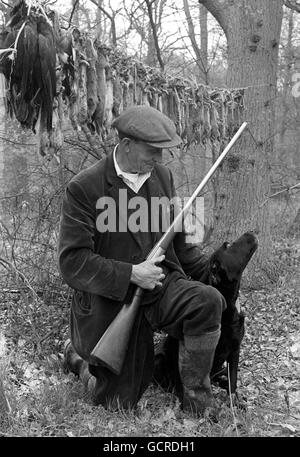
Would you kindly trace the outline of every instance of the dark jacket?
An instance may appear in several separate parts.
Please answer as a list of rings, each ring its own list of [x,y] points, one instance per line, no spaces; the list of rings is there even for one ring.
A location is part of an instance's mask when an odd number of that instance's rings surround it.
[[[110,232],[100,233],[96,227],[96,221],[100,211],[95,208],[99,198],[105,196],[113,197],[118,204],[119,189],[128,188],[116,174],[112,154],[76,175],[68,184],[63,202],[59,241],[59,265],[61,273],[67,284],[74,289],[71,314],[71,337],[76,350],[85,360],[91,362],[90,353],[108,326],[120,310],[124,301],[128,300],[132,286],[130,280],[133,265],[144,261],[146,256],[145,247],[149,251],[161,237],[162,233],[151,233],[151,246],[145,246],[139,232]],[[178,233],[166,252],[165,266],[172,270],[177,270],[194,278],[198,279],[206,265],[206,260],[197,246],[186,244],[184,233]],[[172,175],[169,169],[162,165],[156,165],[145,185],[149,196],[167,196],[170,200],[175,194]]]

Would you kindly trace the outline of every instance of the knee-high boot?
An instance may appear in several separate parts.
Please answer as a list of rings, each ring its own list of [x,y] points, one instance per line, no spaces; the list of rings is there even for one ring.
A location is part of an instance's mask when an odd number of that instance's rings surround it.
[[[213,332],[203,334],[199,336],[184,336],[184,340],[179,342],[179,371],[183,386],[183,409],[192,412],[197,415],[203,415],[206,408],[215,406],[211,388],[210,377],[210,372],[212,367],[215,351],[220,335],[220,329]]]
[[[96,378],[91,374],[89,370],[88,363],[81,358],[75,351],[70,340],[66,340],[64,347],[64,367],[66,371],[70,371],[79,376],[79,378],[85,387],[87,391],[91,394],[93,394],[96,384]]]

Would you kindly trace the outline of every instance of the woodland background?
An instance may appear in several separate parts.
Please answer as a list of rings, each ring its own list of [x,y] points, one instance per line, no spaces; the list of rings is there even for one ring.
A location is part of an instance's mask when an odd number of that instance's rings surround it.
[[[139,67],[147,103],[154,104],[163,81],[179,97],[182,110],[187,102],[195,104],[195,91],[203,97],[197,105],[202,114],[194,131],[188,136],[183,127],[184,147],[171,154],[166,151],[165,162],[174,172],[178,195],[189,196],[242,121],[247,119],[249,127],[205,192],[205,236],[202,247],[209,252],[224,240],[230,241],[247,230],[256,230],[259,240],[259,250],[246,272],[241,297],[241,304],[247,315],[247,328],[240,367],[240,392],[249,399],[247,411],[240,411],[225,402],[222,420],[217,424],[189,417],[181,412],[175,398],[151,386],[140,402],[138,412],[109,412],[92,406],[78,382],[63,372],[61,364],[62,345],[67,336],[71,292],[60,278],[57,267],[56,252],[61,199],[68,179],[111,149],[115,138],[103,118],[93,135],[85,130],[86,121],[80,123],[80,111],[73,117],[75,102],[66,97],[63,102],[63,116],[58,124],[55,148],[44,147],[41,138],[7,115],[4,88],[0,105],[0,349],[1,420],[0,435],[15,436],[298,436],[300,412],[299,368],[300,348],[299,336],[300,178],[300,7],[298,1],[264,0],[179,0],[110,0],[43,1],[43,5],[58,11],[63,34],[78,29],[83,37],[98,41],[107,61],[103,67],[106,85],[118,78],[124,100],[130,104],[133,84],[128,76]],[[0,25],[3,29],[12,2],[0,1]],[[172,112],[179,131],[184,118],[178,108]],[[222,390],[215,393],[222,398]]]

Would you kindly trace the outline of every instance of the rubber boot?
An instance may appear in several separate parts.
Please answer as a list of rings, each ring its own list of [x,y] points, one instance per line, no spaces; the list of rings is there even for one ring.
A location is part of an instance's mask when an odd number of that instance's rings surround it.
[[[203,416],[207,408],[212,415],[216,415],[217,407],[212,392],[210,380],[210,373],[213,362],[215,350],[220,336],[220,330],[198,336],[184,336],[184,340],[179,342],[179,370],[183,386],[183,394],[182,405],[184,410],[192,413],[198,416]]]
[[[63,365],[66,372],[70,371],[71,372],[78,376],[81,381],[84,385],[86,389],[89,393],[93,394],[95,388],[96,382],[96,378],[91,374],[89,370],[88,363],[81,358],[76,352],[72,345],[71,340],[66,340],[64,347],[64,358]]]

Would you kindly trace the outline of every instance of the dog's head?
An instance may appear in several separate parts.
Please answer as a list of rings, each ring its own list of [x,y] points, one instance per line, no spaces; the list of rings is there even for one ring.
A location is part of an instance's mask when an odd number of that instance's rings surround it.
[[[225,242],[211,255],[209,263],[209,281],[211,285],[217,288],[227,299],[226,295],[230,294],[236,294],[235,299],[237,298],[238,290],[241,278],[243,272],[258,246],[258,242],[257,238],[253,232],[245,232],[242,236],[232,243]]]

